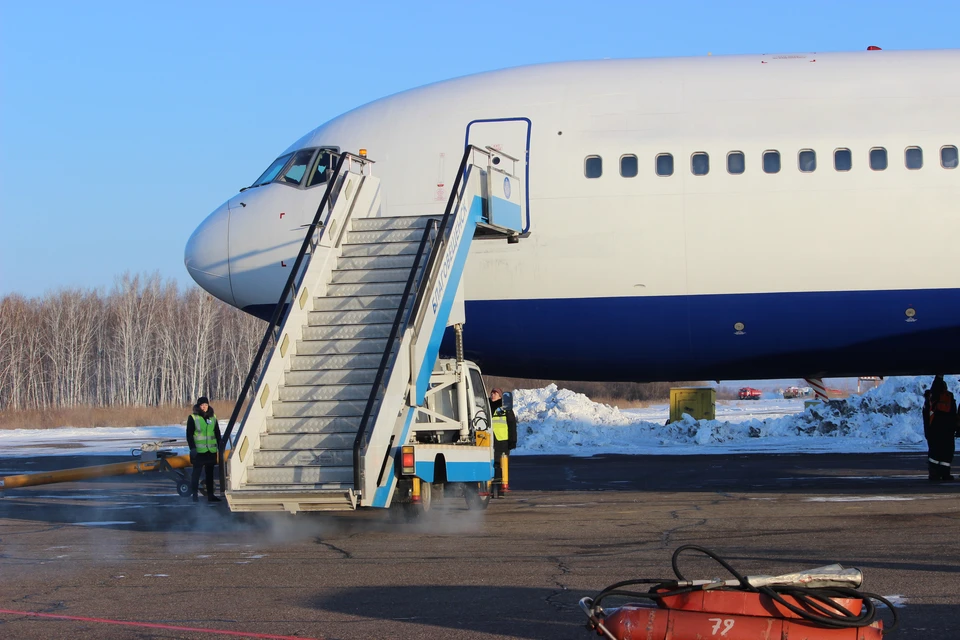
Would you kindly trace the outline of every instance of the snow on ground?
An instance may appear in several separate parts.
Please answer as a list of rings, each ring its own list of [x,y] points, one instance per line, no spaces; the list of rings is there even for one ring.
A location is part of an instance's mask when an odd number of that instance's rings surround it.
[[[517,390],[514,394],[514,403],[519,425],[517,454],[542,454],[592,455],[604,453],[649,454],[747,453],[754,452],[848,453],[883,451],[917,451],[925,448],[921,422],[922,392],[931,383],[932,377],[895,377],[887,379],[881,386],[845,400],[803,409],[803,400],[783,400],[735,401],[718,403],[716,420],[695,420],[686,415],[682,421],[665,425],[669,412],[668,405],[657,405],[644,409],[624,410],[590,401],[586,396],[551,385],[543,389]],[[958,391],[958,378],[952,375],[946,379],[956,395]]]
[[[44,429],[17,429],[0,431],[0,458],[63,455],[129,455],[132,449],[140,447],[143,443],[170,439],[185,440],[185,427],[180,425],[124,428],[101,427],[95,428],[79,428],[71,427]]]
[[[585,396],[553,385],[540,389],[514,391],[514,407],[519,422],[517,455],[538,455],[553,454],[586,456],[607,453],[636,454],[783,453],[846,453],[888,451],[917,451],[925,449],[921,422],[922,392],[932,381],[932,377],[892,377],[876,388],[846,400],[804,409],[804,400],[763,399],[758,401],[719,401],[716,420],[694,420],[687,416],[681,421],[665,426],[669,411],[668,404],[624,410],[591,401]],[[0,457],[21,457],[38,455],[127,454],[144,442],[185,438],[183,425],[131,428],[101,428],[19,429],[0,432]],[[954,394],[960,396],[960,384],[956,375],[946,378]]]

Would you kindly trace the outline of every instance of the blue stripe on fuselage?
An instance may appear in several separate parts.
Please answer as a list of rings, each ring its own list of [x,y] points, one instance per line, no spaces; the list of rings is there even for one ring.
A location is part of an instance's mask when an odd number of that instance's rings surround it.
[[[838,376],[948,373],[960,370],[960,289],[923,289],[917,290],[824,292],[524,300],[466,301],[465,353],[491,375],[574,380],[626,380],[645,381],[741,379],[799,377],[807,375]],[[260,317],[273,313],[271,304],[244,310]],[[448,331],[440,353],[454,354],[452,331]],[[915,322],[907,322],[906,309],[916,309]],[[735,335],[735,323],[744,323],[743,335]]]
[[[954,289],[789,293],[573,299],[467,301],[464,334],[466,356],[478,362],[485,374],[573,380],[627,380],[646,381],[701,380],[827,376],[918,374],[960,370],[960,290]],[[452,335],[446,336],[442,353],[453,353]],[[907,308],[916,309],[915,321],[908,323]],[[734,328],[737,322],[745,326],[739,335]]]

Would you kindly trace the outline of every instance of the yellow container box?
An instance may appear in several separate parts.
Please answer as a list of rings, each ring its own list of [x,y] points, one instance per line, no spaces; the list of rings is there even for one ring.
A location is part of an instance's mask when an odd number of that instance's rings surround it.
[[[716,389],[708,387],[686,387],[682,388],[670,388],[670,423],[682,420],[683,414],[688,414],[696,420],[714,420],[716,416]]]

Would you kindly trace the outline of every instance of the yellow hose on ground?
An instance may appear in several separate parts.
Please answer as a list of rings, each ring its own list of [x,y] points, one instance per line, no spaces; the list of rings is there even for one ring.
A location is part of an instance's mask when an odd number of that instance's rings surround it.
[[[64,482],[70,482],[103,477],[115,476],[166,470],[170,468],[184,468],[192,466],[189,455],[183,455],[147,461],[137,460],[127,462],[46,472],[0,477],[0,489],[9,489]]]

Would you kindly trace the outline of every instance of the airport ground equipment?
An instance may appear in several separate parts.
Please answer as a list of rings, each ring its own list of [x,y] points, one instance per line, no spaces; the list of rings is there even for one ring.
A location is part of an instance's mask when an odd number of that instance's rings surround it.
[[[517,176],[516,159],[494,149],[467,146],[443,215],[380,217],[380,184],[367,157],[341,153],[265,334],[224,435],[224,446],[230,445],[223,485],[229,506],[233,511],[317,511],[389,506],[398,500],[423,511],[433,501],[433,488],[454,484],[470,505],[482,508],[492,470],[492,452],[483,432],[491,414],[478,368],[462,358],[461,332],[457,330],[457,359],[438,361],[440,342],[448,326],[459,326],[465,321],[461,275],[473,240],[482,236],[517,241],[521,233],[525,207],[524,184]],[[247,402],[242,421],[238,413]]]
[[[189,455],[176,455],[173,449],[187,446],[186,441],[168,440],[162,440],[142,444],[140,448],[133,450],[133,455],[139,459],[133,461],[11,476],[0,477],[0,489],[11,489],[39,485],[79,481],[105,477],[146,473],[166,473],[176,484],[178,493],[182,496],[188,495],[190,490],[188,474],[182,470],[192,467]]]
[[[669,422],[682,421],[684,413],[697,420],[714,420],[716,416],[716,390],[709,387],[683,387],[670,389],[670,413]]]
[[[738,400],[757,400],[759,401],[762,397],[762,392],[758,389],[750,387],[743,387],[738,390]]]
[[[610,640],[701,640],[707,638],[738,640],[780,640],[790,638],[802,638],[806,640],[877,640],[897,627],[898,615],[891,603],[879,595],[859,591],[863,574],[857,569],[846,569],[837,564],[779,576],[743,576],[715,553],[695,545],[683,545],[674,552],[672,560],[675,579],[640,579],[623,581],[611,585],[592,598],[581,598],[580,606],[589,619],[588,628]],[[732,575],[733,579],[687,580],[679,570],[678,559],[685,552],[696,552],[713,559]],[[891,626],[885,631],[873,601],[882,602],[894,617]],[[646,603],[633,602],[605,610],[601,605],[608,598],[644,599]],[[648,591],[633,591],[640,584]]]

